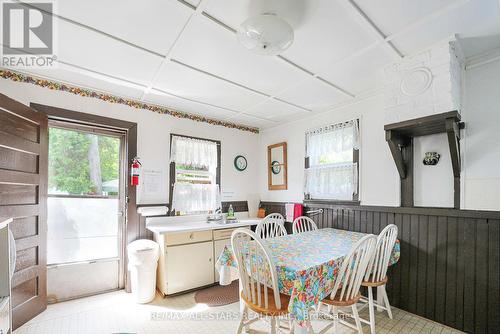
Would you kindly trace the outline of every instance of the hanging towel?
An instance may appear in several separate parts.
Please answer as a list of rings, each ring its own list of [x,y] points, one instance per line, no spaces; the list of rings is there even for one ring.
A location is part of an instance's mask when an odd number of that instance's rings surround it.
[[[295,203],[293,209],[294,215],[293,213],[294,219],[294,220],[299,217],[303,215],[303,208],[302,204]]]
[[[294,218],[294,212],[295,204],[291,203],[286,203],[285,206],[285,212],[286,214],[285,221],[289,222],[293,222]]]

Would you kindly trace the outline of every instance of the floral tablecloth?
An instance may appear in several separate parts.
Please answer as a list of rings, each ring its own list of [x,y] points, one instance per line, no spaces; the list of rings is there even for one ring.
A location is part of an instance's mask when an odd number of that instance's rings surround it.
[[[308,318],[309,310],[330,294],[333,289],[336,277],[344,257],[355,243],[367,234],[336,229],[326,228],[314,231],[263,240],[269,249],[278,273],[278,284],[280,292],[291,296],[288,309],[292,318],[296,319],[299,325],[303,326]],[[217,262],[221,275],[221,284],[228,284],[236,277],[228,275],[229,268],[236,268],[237,264],[230,247],[226,246],[220,255]],[[390,265],[394,264],[400,259],[400,245],[398,239],[391,256]]]

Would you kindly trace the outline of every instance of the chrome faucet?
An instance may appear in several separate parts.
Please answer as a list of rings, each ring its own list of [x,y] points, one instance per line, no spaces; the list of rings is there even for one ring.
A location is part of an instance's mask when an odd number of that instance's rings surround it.
[[[207,222],[216,221],[222,221],[224,216],[223,216],[221,207],[212,214],[207,216]]]

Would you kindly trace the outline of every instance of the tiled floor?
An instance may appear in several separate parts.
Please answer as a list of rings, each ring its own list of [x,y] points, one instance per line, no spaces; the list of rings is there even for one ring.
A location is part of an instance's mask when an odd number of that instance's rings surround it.
[[[231,334],[235,333],[237,327],[239,303],[213,308],[208,307],[204,304],[196,304],[194,300],[194,293],[164,299],[159,296],[151,303],[146,305],[140,305],[133,303],[131,295],[121,291],[50,305],[47,310],[14,332],[14,334],[95,334],[126,333],[149,334],[157,333],[194,334],[198,333]],[[419,317],[407,312],[393,308],[394,319],[390,320],[382,313],[377,313],[377,333],[381,334],[388,333],[459,333],[459,332],[431,321]],[[251,333],[267,333],[269,329],[266,323],[259,321],[251,326]],[[324,326],[325,321],[314,321],[313,326],[316,331]],[[354,333],[354,331],[341,325],[341,333]],[[369,326],[363,325],[364,333],[369,333]],[[361,317],[366,317],[367,309],[360,312]],[[334,333],[332,329],[327,333]]]

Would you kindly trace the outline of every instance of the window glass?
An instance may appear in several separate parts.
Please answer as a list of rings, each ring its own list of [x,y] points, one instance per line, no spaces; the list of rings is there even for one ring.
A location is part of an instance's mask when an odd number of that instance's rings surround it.
[[[305,173],[305,197],[311,199],[321,199],[352,200],[357,196],[358,184],[358,176],[357,151],[359,148],[359,137],[358,120],[335,124],[315,129],[306,133],[306,156],[308,163]]]
[[[217,174],[221,172],[218,163],[218,142],[187,137],[179,136],[172,136],[171,151],[171,159],[175,173],[175,179],[172,188],[172,192],[171,209],[178,215],[207,213],[212,212],[221,207],[220,199],[219,186],[217,183]]]
[[[48,194],[53,195],[103,196],[118,196],[120,142],[119,138],[59,128],[49,128],[49,185]]]

